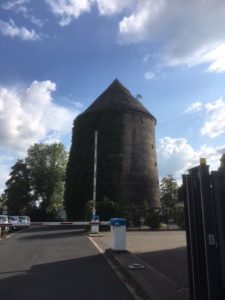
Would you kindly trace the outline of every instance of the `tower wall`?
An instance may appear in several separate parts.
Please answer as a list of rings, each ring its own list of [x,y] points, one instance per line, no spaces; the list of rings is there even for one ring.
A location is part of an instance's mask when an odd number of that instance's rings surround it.
[[[65,196],[65,205],[69,219],[84,220],[85,203],[93,199],[93,180],[94,158],[94,132],[98,130],[98,149],[97,172],[97,177],[96,198],[97,202],[102,201],[107,198],[114,201],[119,202],[121,198],[121,181],[122,159],[121,153],[123,125],[123,119],[122,114],[115,111],[97,111],[89,113],[84,113],[78,116],[74,123],[72,142],[67,169]]]
[[[122,189],[122,198],[124,202],[133,206],[143,208],[147,208],[160,207],[159,198],[159,188],[155,139],[155,120],[144,113],[131,111],[124,114],[124,126],[122,142],[123,154],[121,183]]]
[[[86,203],[92,199],[93,187],[94,145],[94,132],[98,130],[98,148],[97,177],[96,198],[97,202],[102,201],[107,198],[113,201],[121,203],[125,209],[134,208],[133,211],[138,211],[139,215],[147,208],[159,207],[159,189],[157,163],[155,141],[155,128],[156,120],[152,114],[135,98],[130,93],[117,79],[89,106],[86,111],[77,117],[74,123],[71,149],[67,169],[65,188],[65,205],[68,217],[72,219],[80,220],[84,219]]]

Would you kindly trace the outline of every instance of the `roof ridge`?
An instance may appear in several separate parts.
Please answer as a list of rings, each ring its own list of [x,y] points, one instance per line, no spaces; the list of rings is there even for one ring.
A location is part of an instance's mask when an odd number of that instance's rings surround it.
[[[156,119],[138,99],[134,97],[126,87],[116,78],[106,89],[106,90],[102,92],[92,104],[86,109],[84,113],[87,113],[97,111],[106,110],[131,111],[135,111],[144,113],[156,120]]]

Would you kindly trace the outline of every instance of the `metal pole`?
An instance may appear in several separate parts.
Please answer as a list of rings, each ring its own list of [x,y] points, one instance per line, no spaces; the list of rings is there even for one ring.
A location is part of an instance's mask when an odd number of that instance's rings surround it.
[[[96,212],[96,191],[97,175],[97,152],[98,148],[97,150],[98,138],[98,131],[95,131],[95,135],[94,148],[94,168],[93,185],[93,206],[92,215],[95,216]]]

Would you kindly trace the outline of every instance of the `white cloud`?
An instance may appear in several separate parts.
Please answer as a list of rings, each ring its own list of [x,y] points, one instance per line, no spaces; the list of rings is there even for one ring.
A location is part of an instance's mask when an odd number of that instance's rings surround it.
[[[63,26],[67,25],[74,19],[78,18],[82,13],[90,11],[92,2],[91,0],[46,0],[46,2],[50,7],[50,8],[53,13],[61,18],[60,22],[59,22],[61,26]]]
[[[225,43],[224,43],[219,46],[214,48],[213,50],[208,52],[204,57],[206,61],[211,62],[212,62],[209,68],[208,69],[209,72],[217,72],[217,73],[225,71]]]
[[[33,15],[27,14],[25,17],[30,20],[31,23],[39,27],[42,27],[45,22],[45,21],[42,20],[38,18]]]
[[[200,158],[206,158],[208,164],[211,168],[212,171],[218,169],[220,159],[223,153],[225,153],[225,145],[217,147],[210,147],[206,145],[201,146],[199,149],[195,150],[188,142],[185,138],[177,138],[165,137],[159,140],[159,144],[157,156],[158,156],[159,171],[160,177],[168,176],[166,175],[171,174],[178,180],[181,180],[181,175],[187,172],[187,170],[198,165]]]
[[[81,14],[89,12],[96,6],[101,16],[107,16],[120,14],[119,31],[119,40],[123,43],[133,43],[146,42],[153,46],[157,45],[157,51],[154,55],[160,65],[171,65],[169,66],[183,65],[190,67],[200,64],[205,63],[209,64],[208,72],[225,72],[225,59],[223,54],[225,50],[225,2],[220,0],[191,0],[187,1],[175,0],[122,0],[45,0],[54,14],[60,17],[60,25],[67,25],[74,19],[78,18]]]
[[[72,127],[72,122],[78,111],[71,111],[54,103],[53,101],[52,94],[56,88],[56,84],[48,80],[40,82],[35,81],[26,89],[20,89],[0,87],[0,132],[1,148],[9,149],[20,152],[25,152],[28,147],[33,143],[48,138],[50,134],[55,136],[61,134],[70,132]]]
[[[136,7],[129,17],[125,16],[120,22],[119,25],[119,30],[121,38],[124,42],[138,42],[151,39],[154,37],[154,32],[149,30],[148,25],[155,20],[157,20],[157,16],[160,12],[160,8],[164,1],[160,0],[156,2],[146,0],[141,2],[137,1]]]
[[[201,135],[211,137],[209,138],[214,138],[219,136],[225,133],[225,100],[222,98],[217,99],[217,100],[204,104],[200,102],[195,102],[190,105],[184,112],[185,113],[196,113],[200,111],[201,111],[201,115],[203,122],[203,124],[200,130]]]
[[[201,102],[193,102],[195,103],[191,103],[189,107],[183,112],[186,113],[191,113],[189,112],[194,113],[200,111],[202,109],[203,105]]]
[[[225,117],[224,119],[225,113],[225,101],[221,98],[213,102],[205,104],[205,109],[206,113],[205,120],[203,127],[201,129],[201,133],[202,135],[206,135],[212,138],[214,138],[220,135],[225,133]]]
[[[0,171],[1,169],[0,176],[0,195],[3,192],[4,188],[3,183],[8,179],[9,175],[9,169],[12,164],[13,164],[14,158],[14,157],[8,154],[7,155],[2,153],[0,153]]]
[[[85,108],[84,107],[84,106],[81,102],[75,101],[77,102],[72,102],[73,105],[79,109]]]
[[[14,1],[9,1],[7,2],[2,4],[1,7],[2,8],[6,10],[10,10],[14,12],[19,14],[19,13],[23,15],[23,17],[27,19],[33,24],[39,27],[42,27],[44,23],[44,21],[40,19],[33,15],[32,16],[31,9],[26,5],[30,3],[30,0],[12,0]]]
[[[0,34],[1,32],[4,36],[8,36],[12,38],[18,37],[19,38],[22,40],[28,40],[33,41],[38,40],[40,39],[40,35],[39,35],[34,31],[36,30],[30,30],[24,27],[17,27],[15,23],[11,18],[9,22],[5,22],[1,20],[0,21]]]
[[[202,63],[210,63],[208,71],[215,72],[221,72],[225,70],[224,50],[225,44],[225,2],[218,0],[199,0],[201,1],[190,0],[185,2],[178,0],[171,1],[167,0],[161,0],[157,1],[151,0],[136,1],[136,6],[132,13],[128,16],[124,16],[119,25],[120,40],[127,43],[147,42],[160,44],[159,52],[164,63],[168,65],[176,65],[183,64],[189,67]]]
[[[108,16],[120,13],[127,8],[129,11],[135,6],[136,0],[109,0],[111,1],[105,0],[45,0],[50,7],[51,11],[56,15],[60,17],[60,25],[63,26],[70,24],[73,19],[77,19],[81,14],[85,13],[90,12],[92,8],[96,5],[98,9],[100,15],[104,16]]]
[[[95,0],[92,2],[96,2],[100,15],[110,15],[118,13],[121,13],[124,9],[128,8],[130,9],[134,6],[135,0],[122,0],[124,1],[118,0],[110,0],[112,1],[106,0]]]
[[[48,134],[46,136],[43,140],[43,143],[49,144],[56,143],[60,143],[60,139],[61,137],[59,132],[54,132],[56,131],[52,132],[51,132]]]
[[[29,3],[29,0],[12,0],[2,4],[1,7],[6,10],[15,10],[17,12],[21,12],[26,13],[27,11],[26,4]]]
[[[11,88],[0,86],[0,138],[1,142],[0,147],[0,193],[4,188],[3,184],[8,178],[10,167],[14,164],[16,159],[24,157],[29,146],[37,142],[52,143],[61,141],[62,136],[71,132],[73,121],[76,116],[80,112],[78,108],[70,109],[55,104],[52,95],[56,88],[56,84],[49,80],[39,82],[34,80],[28,88],[21,87]]]
[[[147,80],[151,80],[155,78],[155,73],[149,71],[144,74],[144,78]]]

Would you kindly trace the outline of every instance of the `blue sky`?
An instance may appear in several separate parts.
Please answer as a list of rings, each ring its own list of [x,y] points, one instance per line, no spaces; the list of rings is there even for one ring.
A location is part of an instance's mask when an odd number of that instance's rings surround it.
[[[109,0],[1,0],[0,5],[0,179],[0,191],[4,190],[4,183],[8,177],[10,168],[18,158],[23,158],[29,146],[36,142],[62,141],[69,150],[73,119],[90,105],[107,87],[116,77],[135,95],[142,94],[141,101],[157,119],[156,134],[159,173],[160,177],[172,174],[179,180],[182,173],[199,163],[199,157],[206,157],[212,169],[218,168],[220,158],[225,148],[225,2],[220,0]]]

